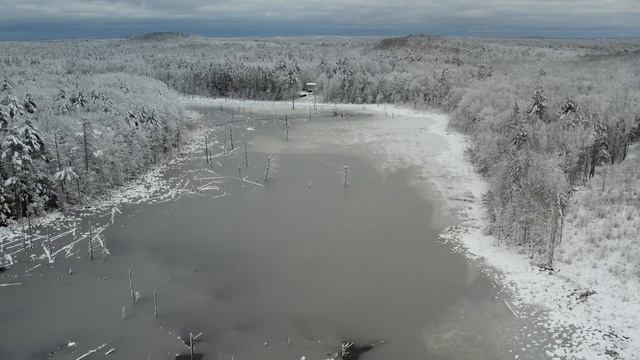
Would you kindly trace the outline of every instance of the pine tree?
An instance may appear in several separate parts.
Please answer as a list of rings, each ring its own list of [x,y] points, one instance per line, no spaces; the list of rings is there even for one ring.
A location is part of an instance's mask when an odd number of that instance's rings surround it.
[[[530,110],[529,115],[533,117],[537,117],[539,119],[543,119],[547,107],[545,103],[546,99],[542,87],[537,87],[532,96],[532,105]]]
[[[442,72],[438,80],[438,104],[442,104],[446,98],[449,94],[451,89],[451,85],[448,79],[447,78],[449,71],[449,70],[445,68]]]
[[[528,134],[521,119],[520,110],[518,105],[516,101],[509,122],[508,129],[514,149],[519,150],[527,143]]]
[[[0,102],[0,129],[5,129],[9,127],[10,123],[12,123],[16,117],[24,114],[24,109],[20,101],[13,95],[7,94]]]
[[[578,106],[574,99],[570,98],[566,98],[562,106],[560,113],[561,115],[565,115],[571,113],[576,113],[578,109]]]
[[[11,201],[9,194],[6,193],[5,188],[5,180],[0,170],[0,226],[4,226],[7,225],[7,221],[10,219],[11,215],[10,205]]]
[[[67,201],[68,201],[68,193],[64,189],[64,185],[68,182],[75,182],[79,180],[79,176],[76,173],[73,168],[69,166],[62,169],[56,172],[53,177],[55,181],[60,182],[61,190],[64,194]]]
[[[26,211],[27,217],[41,207],[33,202],[41,201],[42,196],[47,190],[43,184],[46,177],[34,163],[38,160],[48,161],[44,140],[40,132],[31,121],[31,114],[36,113],[37,107],[35,102],[28,93],[24,102],[22,102],[12,95],[7,95],[0,103],[0,113],[4,114],[2,126],[5,130],[2,134],[0,145],[2,151],[0,157],[7,169],[9,175],[3,183],[4,188],[0,205],[0,211],[5,217],[9,214],[19,217]],[[12,191],[15,211],[9,212],[7,190]]]

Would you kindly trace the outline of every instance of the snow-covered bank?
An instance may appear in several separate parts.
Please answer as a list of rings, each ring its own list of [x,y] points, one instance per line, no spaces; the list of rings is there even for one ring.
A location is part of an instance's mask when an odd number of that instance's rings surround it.
[[[472,259],[483,261],[496,271],[492,274],[507,288],[511,290],[514,313],[525,316],[531,306],[538,306],[548,310],[548,316],[543,319],[557,341],[556,346],[548,351],[549,358],[564,359],[635,359],[640,353],[640,302],[637,281],[628,281],[619,273],[602,271],[597,265],[598,257],[594,256],[596,245],[581,240],[580,232],[575,233],[575,225],[570,221],[565,232],[565,239],[559,250],[557,271],[553,273],[542,271],[515,248],[507,248],[495,245],[495,239],[483,233],[488,220],[481,202],[481,194],[486,191],[486,185],[465,159],[466,140],[464,136],[447,130],[448,119],[446,115],[387,105],[348,105],[318,104],[318,110],[367,113],[373,115],[363,120],[335,121],[328,127],[308,121],[302,125],[313,135],[313,139],[297,139],[293,133],[291,143],[299,149],[318,147],[349,146],[383,170],[390,170],[410,167],[416,172],[412,183],[425,191],[439,196],[444,210],[457,214],[460,224],[447,230],[442,238]],[[189,98],[186,103],[217,105],[236,107],[240,111],[271,111],[277,113],[290,112],[290,102],[268,102],[219,99]],[[313,105],[307,102],[296,102],[296,108],[302,119]],[[585,254],[581,259],[574,258],[580,248]],[[592,289],[596,294],[585,295]]]
[[[201,115],[195,112],[189,112],[185,119],[193,127],[185,134],[181,147],[181,151],[176,153],[166,160],[153,167],[136,179],[116,188],[110,190],[105,194],[91,199],[87,202],[70,208],[63,213],[59,211],[50,212],[40,217],[11,222],[9,226],[0,228],[0,266],[11,266],[20,261],[19,257],[28,257],[33,263],[35,269],[43,263],[53,263],[56,258],[67,258],[84,254],[86,248],[81,242],[89,237],[88,231],[83,232],[78,228],[82,217],[94,215],[96,218],[93,224],[93,242],[97,252],[103,251],[108,255],[108,250],[100,234],[106,229],[121,212],[120,207],[127,205],[168,201],[198,190],[187,186],[189,181],[180,181],[166,177],[165,172],[170,166],[178,164],[189,158],[203,147],[203,134],[212,129],[199,125]],[[52,234],[39,232],[44,227],[51,229]],[[25,274],[29,275],[30,268]]]

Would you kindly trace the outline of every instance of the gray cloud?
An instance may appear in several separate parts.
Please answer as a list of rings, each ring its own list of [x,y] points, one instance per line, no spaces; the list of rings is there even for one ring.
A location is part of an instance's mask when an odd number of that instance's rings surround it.
[[[326,0],[320,1],[304,0],[104,0],[0,0],[0,32],[3,24],[26,32],[29,28],[19,29],[20,24],[65,24],[98,22],[111,24],[161,23],[169,24],[174,23],[196,22],[202,24],[235,24],[255,27],[259,24],[269,24],[273,26],[298,25],[306,27],[339,28],[377,28],[441,30],[473,29],[477,31],[515,33],[531,30],[557,32],[563,31],[607,33],[614,35],[624,33],[638,34],[640,25],[640,2],[636,0],[489,0],[482,1],[462,0]]]

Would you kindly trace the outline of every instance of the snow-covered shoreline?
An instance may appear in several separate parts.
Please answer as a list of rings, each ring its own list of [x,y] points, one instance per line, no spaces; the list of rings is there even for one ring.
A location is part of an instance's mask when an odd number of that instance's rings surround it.
[[[177,197],[183,189],[177,189],[164,175],[165,170],[170,166],[184,160],[203,146],[202,134],[209,129],[198,125],[184,137],[180,152],[174,154],[135,179],[126,183],[122,186],[111,189],[105,194],[92,198],[88,202],[74,206],[66,210],[66,215],[60,211],[54,211],[31,219],[31,225],[35,227],[49,227],[55,229],[57,233],[50,237],[36,232],[29,234],[29,230],[19,221],[14,221],[8,226],[0,228],[0,242],[2,249],[0,261],[1,266],[11,266],[15,263],[13,257],[22,252],[26,246],[31,258],[52,263],[57,253],[64,251],[60,256],[70,257],[78,254],[78,242],[88,237],[88,233],[76,233],[76,224],[81,216],[94,215],[111,215],[111,221],[120,212],[119,208],[125,205],[159,202]],[[94,228],[94,241],[100,241],[99,234],[110,224],[108,222]],[[200,121],[200,114],[195,112],[189,112],[184,121]]]
[[[336,125],[340,131],[322,133],[322,128],[317,127],[316,139],[339,145],[367,144],[378,165],[390,170],[407,167],[419,170],[412,184],[427,192],[438,195],[446,210],[457,215],[460,225],[449,228],[442,237],[458,251],[464,253],[471,261],[482,261],[497,280],[511,292],[514,311],[524,313],[532,306],[547,310],[546,326],[554,335],[557,347],[547,352],[548,357],[554,359],[634,359],[640,355],[640,301],[636,286],[623,286],[621,280],[614,278],[594,284],[587,269],[579,268],[581,263],[558,262],[554,273],[543,271],[515,248],[495,245],[495,238],[484,233],[488,220],[480,198],[488,186],[473,169],[465,157],[468,141],[464,135],[448,130],[448,115],[411,109],[401,106],[385,105],[316,104],[323,109],[358,112],[373,114],[374,118],[363,121],[345,121]],[[228,99],[184,98],[185,103],[191,104],[235,106],[244,109],[280,111],[291,108],[290,102],[245,101]],[[308,101],[298,101],[295,108],[308,109],[314,105]],[[583,298],[579,295],[591,289],[596,293]]]

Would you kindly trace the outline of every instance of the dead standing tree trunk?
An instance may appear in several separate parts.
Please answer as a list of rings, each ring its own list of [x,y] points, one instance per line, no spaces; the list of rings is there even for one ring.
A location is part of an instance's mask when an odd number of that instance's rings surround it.
[[[60,156],[59,147],[58,132],[57,129],[54,133],[54,141],[56,153],[56,157],[58,172],[62,171],[61,161]],[[60,187],[61,193],[65,195],[65,198],[67,202],[69,201],[68,196],[69,195],[65,193],[64,186],[64,181],[60,181]]]
[[[271,165],[271,158],[270,154],[267,159],[267,165],[265,175],[264,182],[266,183],[268,179],[270,167]]]
[[[546,267],[549,269],[553,269],[553,263],[555,251],[555,246],[561,243],[562,239],[562,235],[564,223],[564,209],[566,206],[564,199],[559,193],[557,196],[557,203],[555,207],[553,212],[554,220],[551,234],[547,260]]]
[[[194,333],[190,332],[189,337],[190,359],[190,360],[194,360],[194,341],[193,334]]]
[[[343,169],[344,169],[344,186],[347,186],[348,184],[348,166],[345,165]]]
[[[244,145],[244,150],[245,164],[245,168],[248,168],[248,161],[247,144],[245,140]]]
[[[83,133],[84,152],[85,164],[85,170],[88,175],[89,167],[88,148],[87,131],[88,121],[89,120],[85,119],[82,121]]]
[[[136,296],[133,283],[132,276],[132,271],[133,270],[129,269],[129,276],[130,290],[130,294],[132,301],[132,305],[136,305]]]
[[[89,243],[88,241],[89,247],[89,252],[90,260],[92,261],[94,260],[93,243],[92,239],[93,241],[92,227],[90,221],[89,224]]]
[[[176,144],[178,152],[180,152],[181,144],[181,138],[180,140],[181,131],[179,127],[176,134]]]
[[[154,317],[157,318],[158,316],[158,307],[157,294],[157,290],[154,290]]]

